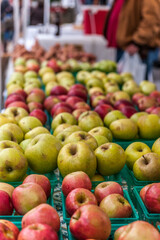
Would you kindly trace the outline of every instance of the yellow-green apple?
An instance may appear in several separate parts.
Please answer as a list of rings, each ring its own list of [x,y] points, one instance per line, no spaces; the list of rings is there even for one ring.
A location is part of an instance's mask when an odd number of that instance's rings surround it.
[[[107,76],[106,73],[96,70],[95,70],[91,72],[91,75],[96,77],[102,79]]]
[[[126,119],[127,118],[121,111],[117,110],[114,110],[106,114],[106,116],[104,118],[104,124],[108,127],[109,127],[111,123],[119,119]]]
[[[116,240],[122,240],[120,239],[126,240],[130,240],[134,239],[139,240],[150,240],[154,239],[155,240],[159,240],[160,236],[159,232],[154,226],[149,223],[145,221],[136,221],[132,223],[131,223],[127,226],[124,228],[123,226],[123,231],[121,231],[118,237],[118,239],[113,239]],[[115,232],[115,236],[116,234],[116,233],[119,229]]]
[[[107,196],[111,194],[119,194],[123,196],[123,190],[121,186],[121,185],[116,182],[110,181],[106,182],[103,182],[97,185],[95,189],[94,193],[99,204],[106,196]]]
[[[93,128],[93,129],[89,131],[89,135],[90,134],[95,137],[96,135],[100,135],[106,137],[111,143],[113,138],[111,131],[107,128],[105,127],[97,127]]]
[[[81,114],[89,110],[83,109],[77,109],[73,111],[72,114],[72,115],[76,118],[77,122]]]
[[[58,85],[58,86],[53,87],[50,94],[55,96],[62,95],[67,95],[68,92],[66,88],[62,86]]]
[[[53,120],[51,124],[52,131],[53,130],[58,126],[61,124],[67,123],[72,125],[76,125],[77,123],[77,121],[73,115],[69,113],[63,112],[65,113],[61,113],[56,116]]]
[[[145,143],[141,142],[134,142],[132,143],[127,147],[125,151],[126,157],[126,164],[128,167],[128,168],[132,170],[133,168],[134,163],[142,156],[147,153],[151,152],[151,150]]]
[[[32,90],[31,91],[28,95],[26,101],[28,102],[26,103],[34,102],[38,102],[43,103],[43,102],[45,99],[45,95],[43,91],[44,90],[42,90],[38,88],[35,88]]]
[[[94,137],[90,134],[84,131],[77,131],[68,136],[64,143],[65,144],[69,143],[73,143],[81,141],[87,143],[93,151],[94,150],[98,147],[98,146],[97,142]]]
[[[115,92],[120,90],[120,89],[117,83],[111,82],[107,82],[104,84],[104,88],[106,93],[110,93]]]
[[[118,120],[117,120],[111,123],[109,127],[115,139],[116,137],[116,139],[131,140],[133,139],[137,136],[138,130],[137,124],[132,120],[130,119],[120,119]]]
[[[152,152],[156,153],[160,155],[160,148],[159,150],[160,142],[160,138],[158,138],[154,143],[152,146]]]
[[[27,104],[21,101],[17,101],[10,103],[7,107],[7,108],[14,107],[19,107],[23,108],[28,112],[29,112],[29,108],[28,108]]]
[[[139,194],[143,202],[145,202],[145,196],[147,191],[150,187],[150,186],[154,184],[154,183],[150,184],[147,185],[141,189]]]
[[[130,80],[126,82],[125,82],[122,87],[122,89],[125,93],[126,92],[131,96],[132,96],[136,93],[139,93],[141,91],[140,88],[135,81],[131,80]]]
[[[2,219],[0,219],[0,223],[5,225],[6,226],[11,230],[13,231],[15,238],[16,240],[18,238],[19,230],[17,226],[10,221]]]
[[[0,141],[0,152],[5,149],[8,148],[14,148],[21,152],[22,154],[23,152],[23,151],[21,147],[19,146],[21,145],[19,145],[15,142],[8,140],[4,140]]]
[[[140,86],[140,88],[143,94],[144,93],[146,95],[148,95],[152,92],[156,90],[156,85],[154,83],[147,81],[142,81],[139,86]]]
[[[131,217],[132,213],[132,208],[130,204],[122,195],[117,193],[114,193],[109,195],[104,198],[103,199],[100,204],[100,208],[107,214],[109,218],[127,218]]]
[[[41,186],[35,183],[25,183],[21,185],[20,185],[14,189],[13,193],[12,194],[12,199],[13,205],[15,209],[18,214],[23,215],[35,207],[43,203],[46,203],[47,199],[46,195],[44,191]]]
[[[15,142],[17,142],[17,140],[14,136],[13,133],[5,129],[1,129],[1,126],[0,129],[0,141],[9,140]]]
[[[6,191],[2,190],[0,190],[0,215],[12,215],[13,211],[13,205],[11,199],[9,195]]]
[[[15,120],[11,119],[13,118],[7,117],[3,114],[0,113],[0,126],[1,126],[7,123],[16,123]]]
[[[24,133],[25,134],[31,130],[39,126],[42,126],[42,124],[40,120],[36,118],[31,116],[28,116],[23,118],[18,122],[20,123],[18,123],[20,127]]]
[[[7,123],[2,126],[0,128],[1,129],[5,130],[11,133],[17,141],[19,143],[23,140],[23,136],[24,136],[23,132],[19,126],[13,123]]]
[[[90,78],[91,74],[90,72],[82,70],[83,71],[79,71],[77,74],[77,78],[78,82],[82,83],[83,84],[84,84],[86,79]]]
[[[44,110],[43,104],[36,102],[31,102],[28,104],[29,112],[31,112],[35,109],[39,109]]]
[[[159,137],[160,135],[160,121],[159,117],[155,114],[149,114],[147,115],[141,116],[138,120],[137,125],[138,125],[140,137],[146,139],[155,139]]]
[[[22,65],[25,66],[26,62],[26,61],[23,57],[20,57],[16,58],[16,59],[14,63],[14,66]]]
[[[44,106],[47,111],[50,112],[50,111],[54,105],[60,102],[61,101],[57,98],[59,97],[54,96],[50,96],[46,98],[44,102]]]
[[[66,103],[68,104],[73,108],[74,108],[76,103],[79,102],[83,102],[85,101],[81,98],[76,96],[71,96],[67,98]]]
[[[66,123],[63,124],[59,124],[61,125],[57,126],[53,133],[54,136],[56,136],[60,133],[65,129],[73,125]]]
[[[24,75],[24,77],[25,79],[30,78],[37,78],[38,74],[34,71],[31,70],[27,71]]]
[[[50,196],[51,190],[51,184],[49,180],[45,175],[32,174],[28,176],[24,179],[23,183],[30,183],[28,182],[36,183],[41,186],[46,194],[47,198]]]
[[[144,200],[145,207],[146,206],[150,213],[160,213],[160,200],[159,202],[160,196],[160,183],[155,183],[150,186],[149,187],[146,192]]]
[[[47,128],[43,127],[39,126],[41,127],[37,127],[26,133],[24,138],[27,139],[33,138],[40,134],[44,134],[42,133],[48,134],[46,133],[50,134],[50,133]]]
[[[22,73],[18,72],[13,72],[10,77],[9,80],[10,81],[17,79],[25,80],[24,79],[24,75]]]
[[[8,82],[6,86],[7,90],[14,86],[18,86],[22,88],[24,87],[24,81],[19,79],[18,79]],[[7,94],[10,95],[12,94]]]
[[[91,181],[105,181],[104,177],[103,176],[99,174],[95,174],[91,179]]]
[[[43,77],[44,74],[48,72],[54,73],[53,69],[49,67],[46,66],[46,67],[41,68],[38,73],[40,77]]]
[[[103,83],[100,79],[95,77],[92,77],[88,79],[86,85],[86,86],[88,90],[94,87],[99,87],[103,89]]]
[[[99,87],[92,87],[94,88],[90,88],[89,91],[89,95],[91,96],[97,93],[100,93],[100,95],[104,93],[103,89]]]
[[[132,120],[136,123],[138,122],[138,120],[141,116],[148,115],[148,113],[146,112],[136,112],[138,113],[134,113],[130,118]]]
[[[103,120],[104,118],[108,112],[112,111],[113,109],[114,111],[113,107],[107,104],[99,104],[101,105],[95,106],[97,107],[93,110],[98,113]]]
[[[1,182],[0,183],[0,189],[1,191],[5,191],[7,194],[8,192],[8,194],[10,197],[11,199],[14,188],[13,186],[7,183]]]
[[[58,81],[64,77],[66,77],[73,78],[73,77],[72,73],[71,73],[67,71],[63,71],[61,72],[56,74],[57,79]]]
[[[38,88],[41,88],[42,84],[40,80],[37,78],[29,78],[25,79],[25,81],[24,88],[29,86],[33,84]]]
[[[69,227],[72,234],[75,238],[79,240],[86,239],[91,239],[91,238],[104,240],[108,238],[111,232],[111,224],[110,220],[100,207],[93,205],[88,204],[81,207],[73,214],[71,218]]]
[[[99,106],[99,102],[103,100],[106,100],[107,102],[106,98],[107,97],[103,95],[99,95],[95,96],[97,95],[92,95],[90,98],[91,105],[94,109],[98,104]]]
[[[57,161],[59,170],[62,176],[63,177],[64,177],[68,174],[77,171],[83,171],[88,174],[89,177],[95,176],[94,175],[96,171],[97,163],[96,157],[93,151],[86,143],[82,142],[78,142],[76,143],[69,143],[63,146],[59,153]],[[75,164],[70,164],[71,162]]]
[[[107,143],[102,145],[95,150],[95,155],[97,159],[97,169],[99,173],[105,176],[107,176],[115,174],[121,171],[122,168],[124,167],[126,160],[125,152],[121,146],[115,143]],[[117,161],[118,158],[118,163]]]
[[[21,142],[20,145],[20,146],[23,150],[24,153],[25,151],[25,150],[30,142],[31,142],[32,139],[30,138],[31,139],[26,139]]]
[[[28,116],[28,112],[23,108],[19,107],[7,107],[9,108],[5,109],[4,114],[6,117],[13,118],[13,120],[14,120],[18,123],[20,119],[26,116]]]
[[[141,157],[134,163],[133,168],[133,172],[136,178],[141,181],[160,181],[160,156],[156,153],[147,153]]]
[[[71,126],[64,129],[63,131],[56,135],[56,138],[60,140],[62,142],[60,143],[65,143],[65,141],[67,138],[69,136],[73,133],[79,131],[81,131],[81,128],[79,126],[75,125],[71,125]]]
[[[66,196],[74,189],[79,188],[83,188],[87,189],[91,191],[92,185],[91,181],[87,174],[85,172],[81,171],[75,171],[77,172],[73,172],[65,176],[62,182],[62,191],[65,196]]]
[[[123,91],[116,91],[118,92],[114,92],[110,99],[110,101],[112,104],[113,106],[115,103],[115,102],[121,99],[124,99],[130,101],[130,97],[129,94]]]
[[[15,66],[14,71],[20,72],[24,74],[27,70],[27,67],[26,66],[18,65],[20,66]]]
[[[92,192],[87,189],[83,188],[77,188],[73,190],[67,195],[65,202],[66,210],[69,215],[72,216],[76,210],[82,206],[86,205],[87,204],[92,204],[97,205],[97,201],[96,198]]]
[[[96,127],[103,126],[103,122],[99,115],[95,112],[89,111],[85,111],[87,112],[82,113],[79,118],[78,120],[78,124],[81,128],[82,130],[87,132]]]
[[[49,225],[57,232],[59,231],[60,227],[60,219],[58,214],[56,210],[51,206],[49,204],[43,203],[28,212],[23,216],[22,221],[22,227],[23,229],[32,224],[37,223],[45,224]]]
[[[7,108],[7,106],[13,102],[18,101],[25,102],[25,98],[24,100],[23,96],[15,94],[12,94],[8,96],[5,102],[5,108]]]
[[[7,226],[3,223],[0,223],[0,239],[5,240],[16,240],[17,239],[16,236],[15,236],[13,231]]]
[[[49,134],[40,134],[32,139],[32,140],[28,145],[25,151],[25,155],[28,161],[28,163],[31,169],[36,172],[38,173],[42,173],[42,174],[51,172],[56,169],[57,165],[57,157],[60,150],[62,146],[60,141],[55,137]]]
[[[123,79],[122,76],[116,73],[112,72],[111,74],[110,72],[107,76],[108,79],[112,80],[118,84],[122,84],[123,83]]]
[[[98,146],[98,147],[104,144],[109,142],[109,140],[105,137],[101,135],[95,135],[93,136],[97,142]]]
[[[48,82],[45,87],[45,92],[46,96],[50,96],[50,95],[52,88],[60,84],[56,83],[58,82],[50,81],[52,82]]]
[[[140,111],[143,111],[153,106],[156,106],[156,99],[152,98],[154,97],[147,96],[143,96],[145,97],[142,97],[139,99],[137,104]]]
[[[132,74],[129,72],[123,72],[120,74],[123,80],[123,82],[129,81],[127,80],[129,79],[134,79]]]
[[[45,124],[47,120],[47,116],[45,112],[43,110],[39,109],[35,109],[31,112],[30,113],[29,115],[35,117],[41,121],[42,125],[46,125]]]
[[[71,106],[65,102],[60,102],[56,104],[51,108],[50,113],[52,117],[57,115],[56,112],[57,114],[59,110],[59,114],[62,110],[62,112],[65,111],[63,112],[67,111],[65,112],[69,111],[67,112],[72,113],[72,109],[73,110]]]
[[[11,84],[7,89],[7,95],[9,95],[17,91],[18,90],[22,90],[22,87],[17,84]]]

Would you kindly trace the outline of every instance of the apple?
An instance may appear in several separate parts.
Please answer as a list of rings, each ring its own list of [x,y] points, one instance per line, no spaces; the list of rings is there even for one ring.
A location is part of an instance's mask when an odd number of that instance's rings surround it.
[[[35,224],[30,225],[23,229],[22,230],[19,235],[17,240],[28,240],[28,235],[30,239],[31,240],[37,240],[35,239],[42,240],[47,239],[54,240],[58,240],[58,236],[56,232],[53,229],[53,228],[48,225],[39,223],[35,223]]]
[[[39,64],[35,64],[31,63],[27,65],[27,69],[32,71],[32,70],[36,72],[38,72],[40,67],[39,68]]]
[[[0,215],[12,215],[13,211],[13,205],[10,197],[8,193],[2,190],[0,190]]]
[[[98,135],[106,137],[111,143],[113,139],[113,137],[111,132],[108,128],[104,127],[95,127],[97,128],[93,128],[93,129],[89,131],[89,135],[90,134],[95,137],[96,136]]]
[[[73,143],[80,142],[80,141],[84,142],[89,145],[89,147],[93,150],[94,150],[98,147],[97,142],[93,136],[88,133],[84,131],[78,131],[74,132],[66,138],[65,142],[64,142],[65,144],[69,143]]]
[[[72,114],[65,112],[58,114],[53,120],[51,124],[51,128],[54,130],[55,128],[61,124],[66,123],[73,125],[76,125],[77,123],[77,122],[74,116],[72,116]]]
[[[104,177],[103,176],[99,174],[95,174],[91,179],[91,181],[94,181],[92,182],[97,181],[105,181]]]
[[[82,98],[86,103],[87,99],[87,95],[86,91],[85,91],[82,89],[70,89],[68,93],[68,96],[76,96]]]
[[[136,93],[132,96],[132,100],[133,104],[138,105],[138,103],[139,99],[145,96],[143,93],[139,92],[140,93]]]
[[[88,204],[92,204],[97,205],[97,201],[96,198],[93,193],[88,190],[89,189],[81,188],[77,188],[73,190],[67,195],[65,203],[66,207],[66,210],[69,215],[72,216],[77,209],[82,206]]]
[[[8,194],[10,197],[11,199],[14,188],[13,186],[7,183],[0,182],[0,191],[5,191],[7,194],[8,192]]]
[[[59,124],[61,125],[57,126],[53,133],[54,136],[56,136],[60,133],[65,129],[73,125],[65,123],[63,124]]]
[[[36,102],[43,103],[45,99],[45,95],[43,91],[44,90],[42,90],[38,88],[35,88],[32,90],[31,91],[28,95],[26,100],[28,104],[29,103],[32,102]]]
[[[112,111],[113,110],[114,110],[112,106],[106,104],[103,104],[99,105],[93,110],[98,113],[103,120],[104,118],[108,112]]]
[[[64,77],[73,78],[73,77],[72,73],[71,73],[67,71],[63,71],[61,72],[56,74],[57,79],[58,81]]]
[[[126,82],[125,82],[122,87],[122,90],[126,92],[131,96],[132,96],[136,93],[139,93],[141,91],[140,88],[135,81],[131,80],[130,80]]]
[[[20,65],[19,66],[15,66],[14,69],[14,71],[20,72],[24,74],[27,70],[27,67]]]
[[[160,97],[160,91],[154,90],[156,91],[152,91],[150,94],[150,96],[155,98],[156,99]]]
[[[47,128],[43,127],[39,126],[41,127],[37,127],[26,133],[24,138],[27,139],[31,139],[35,137],[40,134],[44,134],[42,133],[46,134],[50,134],[50,133]]]
[[[130,204],[121,194],[114,193],[107,196],[102,200],[100,204],[100,208],[107,214],[109,218],[127,218],[131,217],[132,213],[132,208]]]
[[[156,109],[156,106],[152,106],[148,108],[144,111],[149,114],[152,113],[153,110]]]
[[[108,74],[107,77],[109,80],[112,80],[118,84],[122,84],[123,83],[123,79],[121,75],[120,75],[116,73],[112,72]]]
[[[75,238],[80,240],[85,239],[92,239],[90,238],[98,239],[102,239],[104,240],[108,238],[111,232],[111,224],[109,219],[107,215],[97,206],[88,204],[81,207],[75,212],[71,218],[70,223],[70,230],[72,234]]]
[[[50,96],[52,88],[59,85],[58,83],[54,81],[52,81],[48,82],[45,86],[45,92],[46,96]]]
[[[120,89],[117,83],[111,82],[107,82],[105,83],[104,84],[105,92],[108,93],[112,93],[120,90]]]
[[[3,125],[0,127],[0,129],[5,131],[5,130],[9,132],[11,135],[11,136],[15,136],[14,137],[19,144],[23,139],[24,135],[23,132],[19,126],[13,123],[7,123]]]
[[[27,139],[23,140],[20,144],[20,146],[23,150],[24,153],[28,145],[31,141],[33,139]]]
[[[43,104],[36,102],[31,102],[28,104],[29,112],[31,112],[36,109],[39,109],[44,110]]]
[[[20,90],[18,90],[11,94],[10,95],[14,94],[13,95],[15,94],[18,95],[22,96],[26,101],[27,95],[27,93],[22,89]]]
[[[118,92],[114,92],[112,96],[111,94],[110,102],[113,104],[111,105],[114,105],[116,101],[123,99],[130,101],[130,97],[129,94],[123,91],[116,91]]]
[[[150,213],[160,213],[160,200],[159,202],[160,194],[160,183],[155,183],[150,186],[149,187],[146,191],[145,197],[144,198],[144,202],[146,206]]]
[[[32,139],[32,140],[28,145],[25,151],[25,155],[28,161],[28,163],[31,169],[37,173],[42,173],[42,174],[51,172],[56,169],[57,165],[57,157],[62,145],[61,146],[61,142],[53,136],[49,134],[40,134]]]
[[[138,101],[138,109],[139,107],[140,111],[143,111],[150,107],[155,106],[156,106],[156,100],[153,98],[149,96],[143,96],[145,97],[141,97]]]
[[[25,79],[30,78],[37,78],[38,76],[38,74],[34,71],[31,70],[27,71],[24,75],[24,77]]]
[[[87,94],[87,90],[84,85],[80,84],[76,84],[74,85],[69,89],[71,90],[75,89],[73,90],[77,89],[81,89],[85,91]],[[77,75],[78,75],[78,74],[77,73]]]
[[[160,146],[160,138],[159,138],[153,143],[152,148],[152,152],[156,153],[160,155],[159,144]]]
[[[60,227],[60,220],[59,216],[57,212],[53,207],[48,204],[44,203],[42,203],[25,214],[22,219],[22,227],[23,229],[32,224],[40,223],[42,224],[46,224],[50,226],[57,232],[59,231]]]
[[[79,131],[81,131],[81,128],[79,126],[75,125],[71,125],[71,126],[63,130],[63,131],[56,135],[56,138],[62,142],[60,143],[65,143],[65,141],[68,137],[69,136],[73,133]]]
[[[153,184],[149,184],[142,188],[139,194],[143,202],[145,203],[145,196],[147,191],[150,187],[150,186],[154,184],[153,182]]]
[[[23,108],[19,107],[7,107],[9,108],[5,109],[4,114],[6,117],[14,118],[12,119],[14,120],[18,123],[20,119],[26,116],[28,116],[28,112]]]
[[[94,109],[98,104],[99,106],[100,102],[100,101],[105,100],[108,102],[108,100],[106,100],[106,96],[102,95],[97,95],[99,96],[92,95],[90,99],[91,105]]]
[[[140,85],[139,85],[142,92],[143,93],[146,95],[148,95],[152,92],[156,90],[156,85],[154,83],[147,81],[146,82],[145,80],[141,82]]]
[[[37,88],[41,88],[42,84],[40,80],[37,78],[29,78],[28,80],[28,77],[25,81],[24,88],[26,88],[30,86],[30,85],[34,85],[36,89]]]
[[[80,126],[82,130],[87,132],[96,127],[103,126],[103,122],[100,117],[96,112],[89,111],[85,111],[87,112],[82,113],[79,118],[78,121],[78,125]]]
[[[109,127],[111,123],[119,119],[126,119],[127,118],[121,111],[117,110],[114,110],[106,114],[106,116],[104,118],[104,124],[108,127]]]
[[[7,117],[4,115],[0,113],[0,126],[1,126],[7,123],[16,123],[14,122],[16,121],[11,118]]]
[[[98,87],[92,87],[94,88],[90,88],[88,92],[90,96],[95,95],[103,95],[104,92],[102,88]]]
[[[151,114],[155,114],[159,116],[160,118],[160,107],[158,107],[154,108],[151,112]]]
[[[12,94],[8,96],[5,102],[5,108],[7,108],[7,106],[13,102],[18,101],[25,102],[25,98],[24,100],[23,96],[15,94]]]
[[[1,223],[0,224],[0,239],[5,240],[16,240],[17,239],[16,236],[15,236],[13,231],[7,226],[5,225],[7,224]]]
[[[51,95],[57,96],[60,95],[67,95],[68,92],[66,88],[62,86],[57,86],[53,87],[51,91]]]
[[[85,172],[81,171],[78,171],[71,173],[65,176],[62,182],[62,191],[64,195],[65,196],[66,196],[73,190],[77,188],[83,188],[87,189],[91,191],[92,185],[91,181],[87,174]]]
[[[19,57],[15,59],[17,60],[14,61],[14,66],[22,65],[25,66],[26,62],[26,61],[23,57]]]
[[[122,107],[121,111],[126,117],[130,118],[133,114],[137,113],[137,110],[133,107],[128,107],[130,106],[123,108]]]
[[[19,107],[23,108],[28,112],[29,112],[29,108],[28,108],[27,104],[21,101],[17,101],[10,103],[7,107],[7,108],[14,107]]]
[[[109,196],[111,194],[119,194],[123,196],[123,190],[120,184],[119,184],[115,182],[110,181],[106,182],[103,182],[97,185],[95,189],[94,193],[99,204],[106,196]]]
[[[73,108],[75,108],[75,104],[78,102],[83,102],[85,101],[81,98],[76,96],[71,96],[67,98],[66,103],[68,104]]]
[[[147,115],[141,116],[138,120],[137,124],[139,131],[140,137],[146,139],[155,139],[159,137],[160,135],[160,121],[159,117],[155,114],[149,114]]]
[[[86,103],[84,102],[77,102],[74,107],[76,109],[82,109],[91,110],[90,106]]]
[[[86,109],[77,109],[73,111],[72,114],[72,115],[76,118],[77,122],[81,114],[87,111]]]
[[[133,168],[133,172],[136,178],[141,181],[160,181],[160,156],[156,153],[147,153],[141,157],[134,163]]]
[[[123,99],[116,101],[114,105],[114,108],[120,110],[124,108],[125,107],[134,107],[133,103],[127,100]]]
[[[132,170],[133,168],[134,163],[142,156],[150,152],[151,152],[151,150],[145,143],[141,142],[134,142],[132,143],[127,147],[125,151],[126,157],[126,164],[128,167],[128,168]]]
[[[49,67],[45,66],[46,67],[41,68],[38,73],[40,77],[43,77],[44,74],[48,72],[54,73],[53,69]]]
[[[130,119],[118,119],[120,120],[113,121],[110,125],[109,127],[115,139],[116,137],[116,139],[131,140],[133,139],[137,136],[138,130],[137,124],[132,120]]]
[[[9,95],[17,91],[18,90],[22,90],[22,86],[21,86],[17,84],[11,84],[7,89],[7,95]]]
[[[132,120],[136,123],[138,122],[138,120],[141,116],[148,115],[148,113],[144,112],[136,112],[138,113],[134,113],[130,118]]]
[[[23,215],[35,207],[42,203],[46,203],[47,199],[46,195],[44,191],[41,186],[35,183],[31,183],[25,183],[15,188],[12,194],[12,199],[13,205],[15,209],[18,214]]]
[[[21,152],[22,154],[23,152],[22,148],[18,145],[18,143],[11,141],[7,140],[3,140],[1,141],[0,142],[0,152],[3,150],[7,148],[13,148]]]
[[[82,83],[83,85],[85,82],[85,80],[89,78],[91,74],[91,73],[87,71],[82,70],[77,73],[77,78],[78,82]]]
[[[108,176],[119,173],[124,166],[126,161],[126,158],[125,153],[122,147],[119,145],[115,143],[107,143],[102,145],[95,150],[95,155],[97,159],[97,169],[100,174],[106,176]],[[117,161],[118,158],[118,163]]]
[[[19,230],[17,226],[10,221],[6,220],[0,219],[0,223],[3,224],[9,228],[13,233],[15,237],[15,239],[17,239],[19,232]]]
[[[39,109],[35,109],[28,115],[35,117],[40,120],[43,125],[45,125],[45,124],[47,120],[47,116],[45,112],[43,110]]]
[[[120,235],[124,232],[127,227],[127,225],[123,225],[125,226],[120,227],[115,231],[114,236],[114,240],[118,240]]]
[[[24,79],[24,75],[22,73],[18,72],[16,72],[14,71],[11,75],[9,79],[9,81],[16,80],[14,79],[19,79],[23,81]]]
[[[96,172],[97,162],[96,158],[93,151],[91,149],[86,143],[82,142],[78,142],[76,143],[69,143],[63,146],[59,153],[57,161],[58,167],[62,177],[64,177],[68,174],[77,171],[84,171],[90,177],[94,176],[95,172]],[[72,162],[74,161],[74,165],[69,163]]]
[[[16,142],[17,144],[17,140],[14,136],[12,132],[11,132],[6,129],[1,129],[0,127],[0,141],[9,140],[13,142]]]
[[[68,96],[69,95],[59,95],[58,98],[60,101],[65,102],[67,100]]]
[[[24,179],[23,183],[30,183],[28,182],[36,183],[41,186],[45,193],[46,193],[47,199],[50,195],[51,191],[51,184],[49,180],[46,176],[42,175],[34,174],[32,174],[28,176]]]
[[[109,142],[109,140],[105,137],[101,135],[97,135],[93,136],[97,142],[98,146],[98,147],[104,144]]]
[[[59,72],[61,69],[59,65],[58,65],[56,60],[54,59],[50,59],[47,64],[47,66],[52,68],[54,71],[55,72]]]
[[[42,126],[42,124],[40,120],[35,117],[31,116],[28,116],[23,118],[18,122],[20,123],[18,123],[20,127],[24,133],[25,134],[31,130],[39,126]]]
[[[120,239],[129,240],[133,239],[140,240],[149,240],[153,239],[155,240],[159,240],[160,236],[159,232],[158,231],[154,226],[149,223],[145,221],[136,221],[128,225],[120,228],[123,228],[123,231],[120,231],[118,238],[114,240],[122,240]],[[116,237],[116,232],[120,230],[118,229],[119,230],[116,230],[115,235]]]
[[[127,80],[129,79],[134,79],[133,75],[129,72],[123,72],[120,74],[123,80],[123,82],[129,81]]]
[[[70,105],[64,102],[60,102],[56,104],[51,108],[50,112],[52,117],[53,116],[54,116],[56,111],[59,109],[61,110],[66,109],[67,111],[67,108],[69,112],[70,110],[70,114],[71,113],[73,109],[72,108]]]
[[[52,96],[50,96],[46,98],[44,102],[44,106],[47,111],[50,112],[50,111],[54,105],[60,102],[61,101],[57,98],[59,97]]]

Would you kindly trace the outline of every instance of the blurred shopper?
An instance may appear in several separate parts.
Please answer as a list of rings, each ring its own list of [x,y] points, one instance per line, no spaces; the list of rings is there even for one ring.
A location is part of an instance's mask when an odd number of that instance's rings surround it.
[[[43,24],[44,7],[44,2],[43,0],[39,0],[38,3],[37,7],[33,8],[31,8],[30,24],[32,25]]]
[[[147,74],[151,70],[153,62],[158,59],[158,48],[160,45],[160,0],[115,0],[107,17],[104,29],[104,35],[108,41],[108,46],[117,48],[117,62],[122,56],[125,49],[130,55],[134,55],[135,53],[139,53],[142,59],[147,65]]]

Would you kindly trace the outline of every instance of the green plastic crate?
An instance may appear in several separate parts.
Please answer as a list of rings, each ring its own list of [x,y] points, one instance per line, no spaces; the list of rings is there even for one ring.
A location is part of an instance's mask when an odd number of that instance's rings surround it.
[[[15,209],[12,215],[0,215],[0,219],[3,219],[8,220],[14,223],[17,222],[18,225],[21,221],[23,216],[24,215],[15,215]],[[50,196],[47,201],[47,203],[53,207],[54,207],[53,195],[54,191],[55,184],[52,184],[51,182],[51,192]],[[19,184],[15,184],[12,186],[16,187],[20,185]]]
[[[124,192],[124,196],[128,201],[130,204],[132,208],[132,216],[129,218],[110,218],[111,222],[111,224],[123,224],[125,225],[135,221],[139,219],[138,213],[137,212],[135,208],[129,195],[127,190],[123,190]],[[62,192],[61,191],[62,199],[63,214],[63,218],[66,223],[69,224],[71,218],[69,216],[66,210],[65,203],[66,198]]]
[[[152,147],[152,146],[155,141],[156,140],[149,140],[143,139],[139,139],[127,141],[125,140],[113,139],[113,142],[118,144],[125,150],[131,143],[136,142],[142,142],[149,146],[151,149]]]
[[[157,227],[160,233],[160,225],[157,226]]]
[[[156,226],[156,225],[160,225],[160,214],[154,213],[150,213],[147,209],[141,198],[139,194],[141,190],[144,187],[142,186],[137,186],[133,188],[133,191],[135,195],[137,203],[141,208],[143,212],[143,219],[141,220],[144,220]]]

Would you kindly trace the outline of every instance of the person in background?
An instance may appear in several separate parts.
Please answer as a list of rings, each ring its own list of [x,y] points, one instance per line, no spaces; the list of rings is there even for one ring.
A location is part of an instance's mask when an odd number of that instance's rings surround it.
[[[38,6],[35,8],[31,8],[30,20],[30,24],[32,25],[43,24],[44,7],[44,2],[43,0],[39,0],[38,2]]]
[[[127,51],[130,55],[134,55],[135,53],[139,53],[142,59],[147,65],[147,76],[150,71],[152,67],[153,62],[158,59],[158,47],[160,47],[160,0],[114,0],[111,9],[108,14],[107,17],[104,29],[104,35],[108,41],[108,46],[117,48],[117,62],[122,56],[124,51]]]

